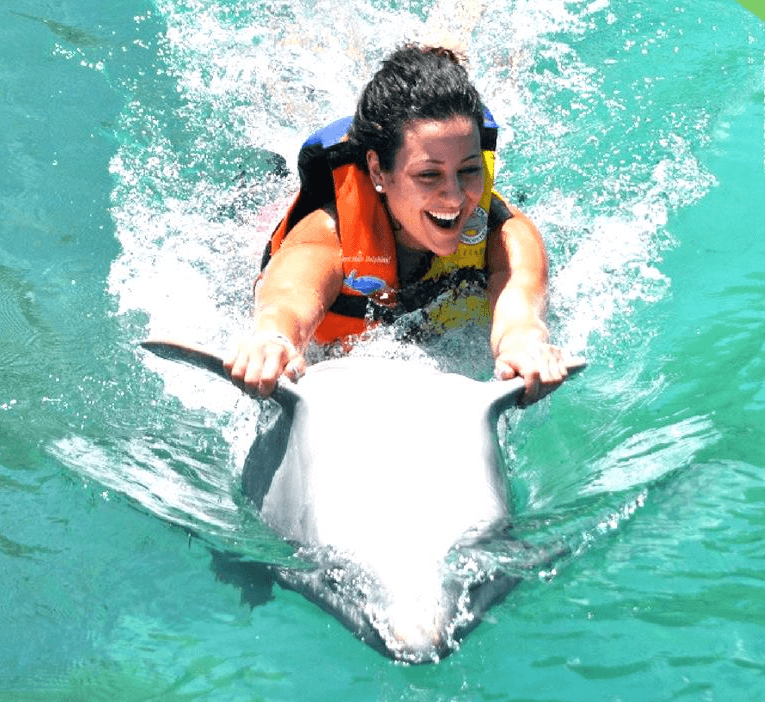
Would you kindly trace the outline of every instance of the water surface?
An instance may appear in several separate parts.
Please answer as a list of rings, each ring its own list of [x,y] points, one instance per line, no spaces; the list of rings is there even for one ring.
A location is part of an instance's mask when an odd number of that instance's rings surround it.
[[[534,218],[549,244],[552,268],[551,321],[557,341],[588,356],[589,370],[539,406],[507,416],[503,428],[517,533],[539,544],[563,540],[575,554],[556,569],[528,579],[466,640],[461,650],[437,666],[406,668],[386,661],[301,597],[275,589],[273,601],[253,609],[211,570],[210,545],[232,547],[255,559],[288,563],[292,552],[262,527],[238,494],[238,474],[255,430],[253,404],[222,382],[143,356],[135,347],[146,336],[173,336],[223,351],[247,329],[250,285],[264,244],[296,179],[273,164],[277,153],[292,167],[301,140],[316,127],[351,110],[359,90],[382,56],[444,10],[429,2],[362,2],[348,8],[309,3],[131,0],[106,7],[92,1],[11,1],[0,24],[0,350],[0,700],[144,699],[549,700],[759,700],[765,668],[763,539],[765,252],[763,69],[765,36],[762,22],[731,0],[653,4],[641,2],[499,2],[471,26],[469,14],[446,14],[465,34],[475,81],[501,125],[499,187]],[[369,350],[428,357],[446,369],[488,377],[487,329],[478,325],[412,349],[382,337]]]

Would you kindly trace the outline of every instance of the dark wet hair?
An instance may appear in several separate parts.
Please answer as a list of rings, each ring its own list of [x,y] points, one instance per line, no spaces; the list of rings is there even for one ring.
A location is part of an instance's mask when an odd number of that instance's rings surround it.
[[[357,153],[358,165],[367,171],[366,154],[369,148],[377,152],[383,171],[393,170],[396,155],[403,142],[403,128],[409,121],[420,119],[444,120],[454,116],[464,116],[474,119],[479,129],[483,128],[483,107],[478,93],[456,54],[449,49],[408,44],[398,49],[383,62],[382,66],[362,92],[348,136]]]

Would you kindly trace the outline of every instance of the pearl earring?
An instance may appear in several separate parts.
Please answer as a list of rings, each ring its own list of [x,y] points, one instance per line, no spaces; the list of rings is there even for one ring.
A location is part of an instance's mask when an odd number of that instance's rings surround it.
[[[377,184],[373,187],[375,187],[376,192],[381,193],[383,192],[383,188],[382,184]]]

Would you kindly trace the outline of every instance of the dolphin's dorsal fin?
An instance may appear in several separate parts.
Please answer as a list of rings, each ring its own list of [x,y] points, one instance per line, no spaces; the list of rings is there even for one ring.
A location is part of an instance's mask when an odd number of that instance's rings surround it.
[[[186,363],[211,372],[229,381],[231,379],[223,364],[223,360],[218,356],[201,349],[171,341],[149,340],[141,342],[141,347],[164,359]],[[293,405],[297,399],[297,393],[282,381],[277,386],[270,397],[282,406]]]

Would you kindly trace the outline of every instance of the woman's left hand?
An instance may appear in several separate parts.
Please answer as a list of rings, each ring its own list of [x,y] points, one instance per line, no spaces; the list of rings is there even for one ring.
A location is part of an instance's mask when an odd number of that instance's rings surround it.
[[[526,384],[526,389],[519,401],[519,406],[527,406],[543,398],[557,388],[568,377],[568,371],[560,348],[540,340],[538,335],[525,332],[509,332],[502,338],[495,360],[495,378],[505,380],[519,376],[523,378]]]

